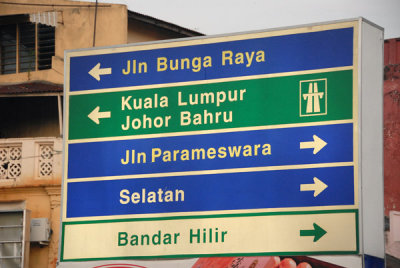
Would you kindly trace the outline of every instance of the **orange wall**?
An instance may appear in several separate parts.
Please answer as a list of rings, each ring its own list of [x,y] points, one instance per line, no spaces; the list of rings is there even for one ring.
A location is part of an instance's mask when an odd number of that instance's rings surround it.
[[[14,5],[0,4],[0,16],[23,14],[33,14],[39,12],[57,12],[57,24],[55,34],[55,55],[52,60],[52,69],[44,71],[27,72],[16,74],[0,75],[0,84],[19,83],[36,80],[46,81],[58,84],[63,84],[64,60],[64,50],[94,47],[93,46],[95,36],[95,46],[108,46],[127,43],[127,9],[125,5],[99,4],[97,9],[96,26],[96,31],[94,35],[95,7],[94,3],[60,0],[19,0],[18,3],[23,4],[33,4],[31,5]],[[34,3],[40,3],[41,5],[35,7]],[[47,3],[49,6],[42,6]]]

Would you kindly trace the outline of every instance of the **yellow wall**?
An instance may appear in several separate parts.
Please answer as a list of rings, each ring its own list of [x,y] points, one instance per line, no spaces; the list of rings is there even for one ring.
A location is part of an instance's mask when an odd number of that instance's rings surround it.
[[[62,151],[62,138],[38,138],[0,139],[0,146],[7,144],[21,144],[22,151],[21,158],[21,175],[16,179],[4,179],[0,180],[0,211],[7,210],[7,203],[12,202],[24,202],[26,206],[22,209],[27,209],[31,211],[31,218],[48,218],[53,232],[49,245],[41,247],[37,244],[31,244],[29,257],[30,263],[29,267],[36,268],[55,267],[56,263],[60,230],[60,211],[61,189],[62,159],[61,151]],[[52,176],[46,177],[39,177],[38,169],[40,164],[37,149],[37,143],[53,143],[54,153],[52,164]]]
[[[49,246],[40,246],[36,244],[31,244],[29,259],[29,267],[34,268],[55,267],[58,255],[58,246],[60,230],[61,160],[61,154],[55,155],[54,170],[54,175],[48,179],[37,178],[37,159],[34,144],[46,138],[12,139],[0,139],[0,145],[16,143],[22,143],[23,147],[22,175],[16,180],[0,180],[0,203],[5,204],[11,201],[25,201],[26,209],[31,210],[31,218],[49,218],[53,232]],[[19,0],[15,3],[37,4],[44,4],[48,2],[49,6],[22,5],[12,5],[0,4],[0,16],[24,14],[31,14],[39,12],[57,12],[57,24],[55,30],[55,55],[52,59],[52,69],[47,70],[4,75],[0,75],[0,85],[21,83],[39,80],[63,85],[64,60],[64,50],[69,49],[89,48],[93,46],[95,9],[93,3],[56,0]],[[125,5],[100,4],[98,8],[95,41],[95,46],[107,46],[127,43],[127,10]],[[57,151],[61,151],[61,139],[56,139],[54,144]],[[27,127],[28,136],[35,137],[36,130],[29,131]],[[73,7],[57,6],[58,5],[73,5]],[[57,128],[59,123],[49,122],[53,124]]]
[[[49,179],[38,178],[36,173],[37,165],[35,147],[38,142],[47,141],[54,142],[54,148],[57,152],[61,152],[61,138],[52,137],[48,138],[44,137],[40,138],[34,134],[41,129],[29,130],[34,124],[27,124],[26,129],[11,139],[0,138],[0,145],[11,144],[22,144],[23,149],[22,174],[18,180],[0,180],[0,204],[5,204],[12,201],[25,201],[26,209],[30,209],[32,218],[49,218],[53,232],[49,246],[40,247],[31,244],[30,255],[30,268],[56,267],[57,254],[60,229],[61,164],[62,160],[61,154],[55,155],[54,170],[54,175]],[[19,4],[30,4],[28,5],[16,5],[0,4],[0,16],[26,14],[33,14],[39,12],[57,12],[57,24],[55,28],[55,55],[52,59],[52,68],[47,70],[0,75],[0,85],[23,83],[31,81],[44,81],[63,85],[64,61],[64,50],[74,49],[89,48],[93,46],[94,35],[95,3],[59,0],[12,0]],[[184,35],[133,19],[128,20],[126,5],[99,4],[96,21],[95,46],[107,46],[130,43],[160,40],[183,37]],[[58,125],[50,120],[44,120],[40,125],[36,124],[36,128],[47,127],[42,133],[56,133]],[[3,102],[7,102],[6,97]],[[48,126],[44,124],[53,124]]]
[[[39,12],[57,12],[57,24],[55,34],[55,55],[52,60],[52,69],[44,71],[27,72],[16,74],[0,75],[0,84],[5,84],[20,83],[28,81],[38,80],[51,82],[59,84],[63,84],[64,61],[63,63],[64,50],[93,47],[93,40],[95,35],[95,46],[107,46],[127,43],[127,8],[123,5],[99,4],[97,9],[96,26],[96,32],[94,35],[95,3],[55,0],[21,0],[16,3],[25,4],[33,4],[31,5],[16,5],[0,4],[0,16],[24,14],[33,14]],[[47,2],[50,6],[34,6],[35,3],[46,4]]]
[[[31,212],[31,218],[48,218],[51,224],[51,228],[53,232],[49,246],[40,247],[38,244],[30,244],[29,267],[56,267],[57,253],[59,237],[59,221],[60,193],[61,191],[60,186],[48,186],[46,187],[24,187],[4,188],[0,188],[1,203],[6,204],[9,202],[16,202],[25,201],[25,208]]]

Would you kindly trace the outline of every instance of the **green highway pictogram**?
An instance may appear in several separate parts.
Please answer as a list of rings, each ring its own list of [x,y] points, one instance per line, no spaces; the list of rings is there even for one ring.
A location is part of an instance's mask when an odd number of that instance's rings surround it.
[[[352,119],[352,70],[258,79],[205,84],[113,92],[71,95],[69,101],[70,110],[69,125],[69,139],[94,138],[191,131],[219,129],[313,122]],[[312,106],[310,110],[313,116],[303,116],[307,112],[307,108],[300,108],[308,105]],[[311,92],[302,93],[305,88],[310,88]],[[314,89],[322,91],[314,93]],[[319,114],[314,111],[324,111]]]
[[[318,79],[312,80],[300,81],[300,116],[308,116],[323,115],[327,114],[327,79]]]
[[[310,230],[300,230],[300,236],[312,236],[314,237],[313,242],[316,242],[327,233],[325,230],[315,223],[313,223],[313,225],[314,229]]]

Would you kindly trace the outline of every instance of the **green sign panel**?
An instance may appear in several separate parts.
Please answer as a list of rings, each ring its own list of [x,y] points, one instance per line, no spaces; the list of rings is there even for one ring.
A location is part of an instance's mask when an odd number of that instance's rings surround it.
[[[230,128],[314,122],[352,119],[352,84],[353,76],[351,70],[317,73],[306,75],[287,76],[216,83],[199,84],[187,86],[179,86],[133,90],[92,94],[70,95],[70,105],[75,108],[70,111],[69,124],[69,139],[75,139],[109,137],[162,133],[206,130]]]

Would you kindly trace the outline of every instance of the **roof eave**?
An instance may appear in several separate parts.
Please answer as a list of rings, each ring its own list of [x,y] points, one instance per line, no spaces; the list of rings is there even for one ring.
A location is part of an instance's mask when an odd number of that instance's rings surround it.
[[[139,13],[132,11],[128,10],[128,19],[132,19],[136,20],[156,26],[174,32],[187,36],[187,37],[204,36],[202,33],[192,30],[167,22]]]

